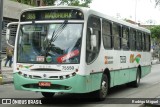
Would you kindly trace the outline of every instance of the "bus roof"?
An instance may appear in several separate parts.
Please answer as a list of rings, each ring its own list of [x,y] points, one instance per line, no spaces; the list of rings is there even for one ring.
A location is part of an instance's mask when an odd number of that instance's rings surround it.
[[[110,16],[104,14],[96,11],[92,9],[85,7],[71,6],[41,6],[43,7],[39,7],[29,8],[22,11],[21,14],[24,12],[29,11],[39,10],[43,10],[58,9],[76,9],[80,10],[84,12],[84,14],[86,14],[91,15],[89,14],[95,15],[108,20],[114,23],[119,23],[117,24],[128,26],[137,30],[140,30],[145,32],[150,33],[150,30],[147,29],[134,24],[132,24],[128,22],[114,18]]]

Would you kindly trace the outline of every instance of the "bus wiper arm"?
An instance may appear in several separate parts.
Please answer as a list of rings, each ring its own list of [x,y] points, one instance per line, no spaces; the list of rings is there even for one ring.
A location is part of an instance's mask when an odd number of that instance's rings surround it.
[[[50,40],[47,45],[46,50],[46,55],[48,53],[50,46],[51,48],[51,43],[55,41],[58,37],[59,35],[63,30],[66,26],[68,21],[69,20],[65,20],[60,26],[61,27],[57,27],[59,28],[55,31],[57,32],[53,31],[52,36]]]

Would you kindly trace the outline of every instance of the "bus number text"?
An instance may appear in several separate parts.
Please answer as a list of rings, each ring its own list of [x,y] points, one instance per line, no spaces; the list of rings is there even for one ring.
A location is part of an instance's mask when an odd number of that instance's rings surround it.
[[[62,66],[62,70],[74,70],[74,66]]]

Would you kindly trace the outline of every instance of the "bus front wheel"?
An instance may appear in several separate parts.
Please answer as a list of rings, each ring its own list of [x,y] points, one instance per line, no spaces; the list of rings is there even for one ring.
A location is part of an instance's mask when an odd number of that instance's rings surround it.
[[[52,98],[53,97],[55,93],[46,92],[42,92],[42,95],[46,98]]]
[[[105,100],[106,97],[108,92],[108,86],[109,88],[108,83],[108,79],[107,75],[103,74],[102,77],[101,83],[100,90],[95,91],[96,99],[101,101]]]

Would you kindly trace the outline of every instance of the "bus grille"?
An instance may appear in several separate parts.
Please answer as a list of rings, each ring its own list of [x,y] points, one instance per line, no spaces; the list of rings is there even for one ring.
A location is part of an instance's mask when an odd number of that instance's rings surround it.
[[[70,90],[72,88],[68,86],[59,85],[55,84],[51,84],[51,86],[49,87],[42,87],[37,84],[27,84],[23,85],[24,88],[28,88],[37,89],[49,89],[54,90],[52,89],[59,90]]]

